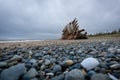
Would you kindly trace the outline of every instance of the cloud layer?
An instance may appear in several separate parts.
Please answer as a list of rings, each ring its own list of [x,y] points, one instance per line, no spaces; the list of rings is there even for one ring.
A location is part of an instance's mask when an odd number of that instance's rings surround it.
[[[111,31],[111,30],[120,28],[120,9],[119,4],[120,6],[120,0],[0,0],[0,39],[56,39],[60,38],[60,37],[62,33],[61,32],[64,27],[67,23],[75,18],[75,17],[78,18],[79,22],[80,28],[85,28],[88,33],[94,33],[98,32]]]

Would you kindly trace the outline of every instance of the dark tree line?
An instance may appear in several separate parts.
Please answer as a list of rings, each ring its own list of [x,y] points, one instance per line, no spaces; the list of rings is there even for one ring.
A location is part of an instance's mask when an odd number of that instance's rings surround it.
[[[120,34],[120,27],[118,30],[114,29],[113,31],[109,32],[102,32],[94,34],[87,35],[90,36],[96,36],[105,35],[116,34]]]

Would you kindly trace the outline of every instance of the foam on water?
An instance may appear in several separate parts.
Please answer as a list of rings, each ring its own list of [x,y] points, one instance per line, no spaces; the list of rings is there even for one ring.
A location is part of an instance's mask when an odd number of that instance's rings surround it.
[[[9,41],[0,41],[0,43],[9,43],[22,42],[27,42],[40,41],[45,41],[43,40],[11,40]]]

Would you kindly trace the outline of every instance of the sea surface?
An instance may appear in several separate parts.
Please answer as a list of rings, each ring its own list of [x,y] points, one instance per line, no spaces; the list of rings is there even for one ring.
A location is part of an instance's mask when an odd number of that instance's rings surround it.
[[[45,41],[43,40],[2,40],[4,41],[0,41],[0,43],[9,43],[22,42],[27,42],[40,41]]]

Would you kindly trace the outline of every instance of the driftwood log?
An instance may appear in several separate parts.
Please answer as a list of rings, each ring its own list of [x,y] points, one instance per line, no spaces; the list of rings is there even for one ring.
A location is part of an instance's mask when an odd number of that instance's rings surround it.
[[[64,40],[70,40],[83,39],[87,39],[87,34],[88,33],[83,31],[85,31],[85,29],[81,29],[79,30],[78,20],[75,18],[75,19],[65,26],[62,32],[63,32],[62,37],[61,39]],[[83,34],[82,32],[83,32],[84,32]]]

